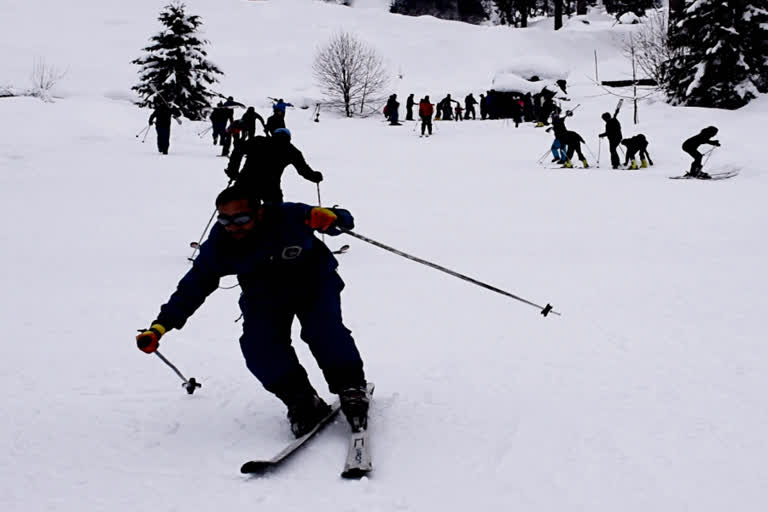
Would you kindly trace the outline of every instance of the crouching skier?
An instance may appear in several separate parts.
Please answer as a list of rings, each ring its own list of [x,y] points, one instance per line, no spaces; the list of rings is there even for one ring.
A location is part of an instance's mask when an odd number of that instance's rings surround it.
[[[149,328],[136,337],[139,349],[149,354],[157,350],[160,338],[170,329],[181,329],[187,320],[217,288],[222,276],[236,274],[242,291],[239,302],[243,317],[243,332],[240,343],[247,367],[266,389],[278,397],[287,407],[292,432],[297,437],[303,436],[330,412],[330,408],[314,389],[291,344],[291,324],[297,316],[302,326],[301,337],[308,345],[324,376],[330,391],[339,395],[342,410],[355,431],[367,427],[368,400],[362,360],[351,334],[342,322],[340,296],[344,283],[336,271],[338,264],[329,249],[312,233],[316,230],[333,236],[354,227],[353,217],[347,210],[314,207],[300,203],[286,203],[263,205],[243,187],[235,186],[222,191],[217,198],[218,222],[213,228],[193,264]]]
[[[639,153],[641,161],[640,168],[647,168],[649,163],[653,166],[653,163],[647,150],[648,144],[646,137],[642,133],[622,140],[621,144],[627,147],[624,165],[627,166],[630,161],[629,169],[635,170],[638,169],[638,165],[634,157]]]

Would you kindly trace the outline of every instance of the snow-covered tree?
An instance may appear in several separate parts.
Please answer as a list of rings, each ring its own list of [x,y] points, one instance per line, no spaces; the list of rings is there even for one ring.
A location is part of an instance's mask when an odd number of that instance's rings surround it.
[[[132,88],[141,98],[139,106],[151,106],[158,100],[177,107],[185,117],[195,120],[204,119],[206,110],[210,107],[211,99],[218,95],[207,88],[218,81],[217,75],[222,75],[221,69],[206,59],[207,53],[203,47],[209,42],[199,38],[197,34],[202,22],[199,16],[187,14],[183,2],[173,2],[162,9],[158,18],[164,27],[162,31],[151,38],[152,44],[143,49],[147,54],[131,62],[140,66],[140,82]]]
[[[669,61],[666,88],[671,102],[677,104],[735,109],[745,105],[758,93],[750,67],[741,17],[730,3],[723,0],[686,0],[686,8],[670,27],[669,40],[674,57]]]
[[[768,92],[768,0],[753,0],[745,6],[741,19],[741,23],[744,28],[744,42],[747,46],[747,61],[750,67],[753,81],[760,92]]]

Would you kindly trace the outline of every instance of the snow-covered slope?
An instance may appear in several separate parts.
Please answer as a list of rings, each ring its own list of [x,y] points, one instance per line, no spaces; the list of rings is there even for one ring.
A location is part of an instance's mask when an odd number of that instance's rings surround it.
[[[163,352],[204,387],[190,398],[166,366],[136,350],[132,335],[151,320],[187,267],[188,242],[199,237],[226,179],[209,139],[196,137],[205,124],[174,126],[170,156],[163,157],[135,136],[149,115],[127,102],[137,69],[129,63],[155,30],[160,1],[83,1],[1,3],[0,82],[24,86],[34,55],[69,69],[53,105],[28,98],[0,99],[0,283],[4,346],[0,375],[5,420],[1,422],[0,507],[3,511],[266,510],[354,511],[503,509],[538,510],[761,510],[765,507],[766,355],[764,340],[766,226],[761,131],[768,106],[765,97],[736,112],[673,108],[661,103],[640,103],[640,126],[632,126],[630,104],[620,114],[625,134],[646,133],[656,166],[639,172],[608,171],[605,145],[599,170],[547,170],[535,164],[552,140],[544,130],[500,122],[437,122],[435,137],[420,140],[409,123],[395,129],[377,119],[345,120],[324,112],[315,124],[306,110],[289,110],[287,122],[310,164],[324,173],[323,203],[344,205],[355,214],[360,233],[558,309],[564,316],[542,318],[536,310],[352,239],[328,239],[331,245],[352,244],[341,260],[344,314],[378,389],[372,416],[375,474],[367,481],[339,480],[347,426],[337,421],[280,473],[258,480],[242,479],[236,470],[247,458],[269,455],[290,438],[281,404],[262,390],[241,362],[236,290],[216,292],[185,328],[163,339]],[[383,10],[295,0],[255,1],[188,2],[190,10],[203,16],[211,57],[227,74],[221,89],[264,109],[267,96],[318,97],[309,71],[314,47],[340,27],[354,31],[378,47],[402,78],[393,89],[403,95],[483,93],[496,72],[524,58],[559,59],[571,72],[571,104],[582,105],[568,122],[597,154],[601,112],[612,111],[616,100],[590,82],[597,49],[603,78],[627,75],[617,42],[625,28],[595,19],[588,25],[575,21],[555,35],[544,21],[527,30],[471,26],[440,20],[389,15]],[[669,181],[688,165],[679,143],[708,124],[718,125],[723,146],[711,159],[712,168],[741,167],[740,176],[723,182]],[[316,188],[287,169],[283,182],[288,199],[314,203]],[[297,334],[296,343],[318,389],[328,397],[319,372]]]

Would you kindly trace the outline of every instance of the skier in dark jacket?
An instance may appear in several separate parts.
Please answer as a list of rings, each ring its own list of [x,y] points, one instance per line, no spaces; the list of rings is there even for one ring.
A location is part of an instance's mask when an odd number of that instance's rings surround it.
[[[639,134],[632,137],[628,138],[622,140],[622,145],[626,146],[626,154],[624,164],[625,166],[631,161],[630,169],[638,169],[638,166],[635,157],[639,152],[641,163],[640,168],[647,168],[649,163],[653,166],[653,163],[647,150],[648,144],[647,138],[643,134]]]
[[[438,104],[438,109],[441,110],[441,119],[445,121],[446,120],[453,120],[453,107],[451,103],[454,102],[458,103],[457,101],[452,99],[450,94],[446,94],[448,95]]]
[[[567,161],[564,166],[567,168],[573,168],[572,159],[574,152],[577,154],[585,169],[589,167],[588,162],[581,150],[581,143],[585,142],[583,138],[577,133],[573,131],[566,131],[561,142],[564,142],[567,148]]]
[[[224,145],[226,134],[227,125],[233,121],[233,111],[229,108],[225,108],[223,102],[219,102],[210,114],[210,118],[212,125],[213,144],[215,145],[219,144]]]
[[[291,135],[289,129],[281,128],[276,130],[272,137],[257,136],[253,138],[236,145],[229,162],[226,173],[230,179],[236,180],[236,184],[241,185],[251,190],[254,197],[262,201],[272,203],[279,203],[283,201],[283,196],[281,188],[281,178],[285,168],[289,165],[293,165],[301,176],[313,183],[320,183],[323,179],[322,173],[313,170],[306,162],[301,152],[291,144]],[[247,160],[240,171],[240,166],[243,155]]]
[[[234,143],[235,150],[241,145],[244,140],[245,125],[241,118],[230,123],[225,132],[225,136],[221,156],[228,156],[232,143]]]
[[[385,106],[385,115],[388,120],[390,125],[398,126],[402,124],[399,121],[399,106],[400,104],[397,100],[396,94],[391,94]]]
[[[714,126],[709,126],[702,129],[700,133],[686,140],[681,148],[693,158],[689,172],[685,175],[701,178],[709,178],[710,176],[702,170],[702,159],[703,155],[698,151],[698,147],[704,144],[708,144],[717,147],[721,146],[718,140],[711,139],[718,133],[718,129]]]
[[[342,322],[340,294],[345,285],[337,272],[338,263],[323,242],[314,236],[314,230],[334,236],[354,227],[353,217],[347,210],[321,208],[299,203],[287,203],[263,206],[251,197],[248,190],[235,186],[220,193],[216,200],[218,219],[193,264],[149,328],[136,337],[138,348],[149,355],[158,349],[160,338],[172,329],[181,329],[208,296],[217,289],[221,276],[236,275],[242,291],[239,302],[244,322],[240,345],[247,367],[268,391],[274,394],[286,405],[293,435],[300,437],[308,432],[330,412],[330,408],[317,394],[291,345],[291,323],[296,316],[302,324],[301,337],[308,345],[325,377],[330,392],[339,395],[342,409],[354,431],[366,428],[368,404],[363,363],[350,331]]]
[[[279,111],[275,111],[267,120],[265,128],[266,132],[270,135],[274,135],[275,131],[280,128],[286,128],[284,117],[284,113]]]
[[[599,134],[599,138],[607,137],[609,141],[610,154],[611,158],[611,164],[613,169],[618,169],[620,162],[620,158],[618,154],[617,149],[622,140],[621,126],[615,114],[613,117],[610,113],[607,112],[602,114],[602,118],[605,122],[605,132]]]
[[[553,131],[555,138],[551,146],[551,151],[554,157],[552,162],[557,162],[564,165],[568,160],[565,141],[568,131],[565,125],[565,118],[573,115],[571,111],[566,111],[565,115],[561,117],[561,110],[555,106],[555,110],[552,115],[552,126],[546,129],[546,132]]]
[[[408,97],[406,103],[406,121],[414,121],[413,114],[413,109],[416,104],[413,92]]]
[[[283,98],[279,98],[273,105],[273,111],[275,112],[280,111],[284,115],[286,112],[286,108],[289,107],[293,107],[294,105],[290,103],[284,102]]]
[[[263,118],[255,110],[253,106],[248,107],[246,111],[241,118],[243,122],[244,126],[244,131],[243,135],[245,139],[251,138],[255,135],[256,123],[256,119],[260,122],[263,128],[265,128],[265,123]]]
[[[158,151],[165,155],[168,154],[170,140],[171,120],[174,117],[180,125],[181,121],[179,120],[180,112],[176,107],[171,107],[164,101],[156,101],[154,109],[148,120],[149,125],[155,124],[157,139],[157,145]]]
[[[465,97],[465,106],[464,119],[468,120],[471,114],[473,120],[476,120],[476,114],[475,107],[478,103],[474,97],[472,93],[471,93]]]
[[[487,105],[487,97],[483,94],[481,92],[480,97],[479,104],[481,119],[484,120],[486,119],[488,114]]]

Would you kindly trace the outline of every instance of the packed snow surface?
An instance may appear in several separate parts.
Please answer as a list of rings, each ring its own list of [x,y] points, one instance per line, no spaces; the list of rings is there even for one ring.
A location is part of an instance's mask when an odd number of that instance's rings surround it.
[[[568,108],[581,104],[567,125],[585,138],[590,169],[549,169],[551,134],[528,123],[516,129],[506,121],[436,122],[434,137],[420,139],[412,123],[390,128],[380,117],[348,120],[323,110],[314,124],[311,110],[289,109],[286,122],[311,166],[323,172],[322,203],[351,209],[360,233],[562,312],[545,318],[531,307],[344,236],[325,239],[332,249],[349,242],[351,250],[340,258],[344,317],[357,341],[376,392],[371,418],[375,472],[360,482],[340,480],[348,426],[338,420],[279,472],[260,479],[244,479],[237,470],[245,459],[270,456],[291,439],[282,404],[263,390],[244,366],[238,345],[238,290],[217,290],[182,330],[169,333],[160,344],[164,355],[204,386],[190,397],[167,366],[135,349],[135,330],[147,326],[188,268],[189,242],[198,238],[227,179],[203,123],[174,124],[169,156],[158,155],[152,137],[137,137],[150,115],[130,102],[138,68],[129,63],[160,27],[156,17],[162,2],[101,0],[16,2],[0,3],[0,84],[24,89],[35,56],[66,71],[50,104],[34,98],[0,98],[0,216],[3,352],[0,362],[4,448],[0,463],[0,511],[81,511],[271,510],[331,512],[511,510],[534,511],[763,511],[766,505],[768,347],[765,343],[767,219],[763,133],[768,102],[764,96],[737,112],[674,108],[650,97],[638,103],[639,124],[634,126],[632,102],[626,100],[619,116],[625,136],[645,133],[655,166],[637,171],[611,171],[600,114],[613,111],[618,99],[593,83],[595,50],[601,79],[626,78],[632,70],[620,51],[621,39],[638,26],[615,25],[604,16],[572,21],[555,34],[548,19],[526,29],[469,25],[430,18],[389,15],[381,2],[359,0],[354,8],[304,0],[186,2],[191,12],[202,16],[211,59],[227,73],[219,90],[268,113],[269,96],[320,101],[310,68],[316,47],[341,28],[351,31],[380,50],[393,73],[392,94],[440,97],[486,92],[496,71],[520,61],[560,62],[570,72]],[[668,180],[686,170],[690,159],[679,149],[682,141],[712,123],[722,144],[707,163],[710,170],[739,168],[738,177],[718,182]],[[316,204],[317,189],[288,168],[282,181],[287,199]],[[310,354],[297,335],[296,344],[320,393],[331,399]]]

